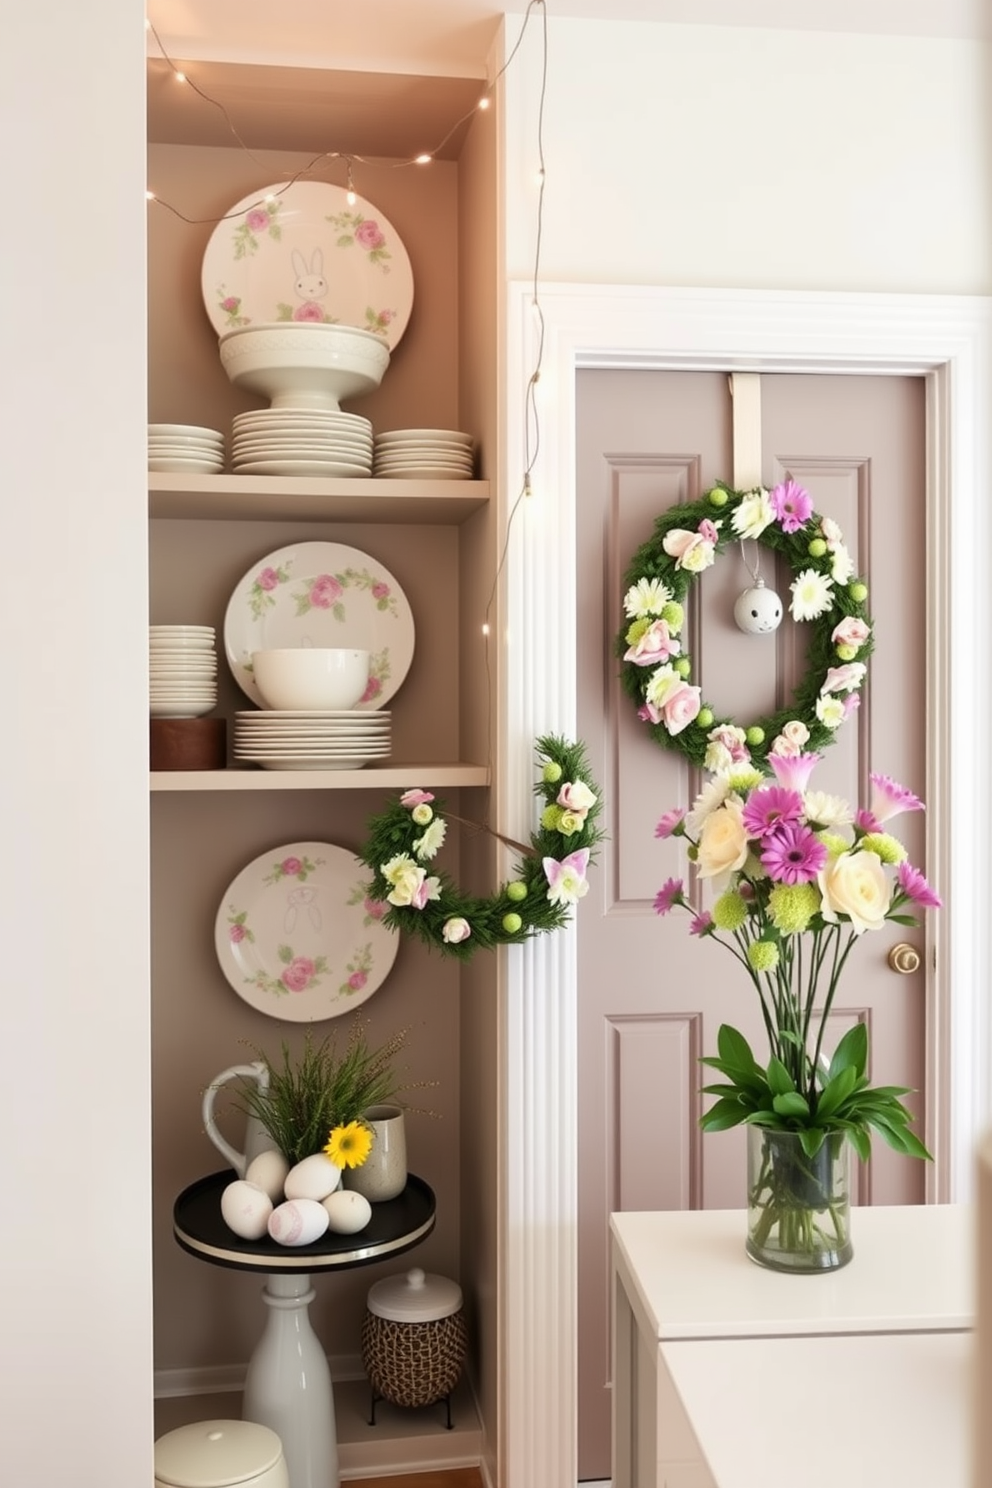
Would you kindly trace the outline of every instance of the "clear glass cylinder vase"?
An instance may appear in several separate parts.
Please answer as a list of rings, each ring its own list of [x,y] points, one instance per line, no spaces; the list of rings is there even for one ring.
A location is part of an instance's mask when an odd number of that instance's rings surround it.
[[[850,1178],[849,1145],[842,1133],[830,1133],[813,1159],[805,1154],[798,1133],[747,1126],[747,1253],[755,1262],[780,1272],[805,1273],[835,1270],[850,1262],[853,1252],[850,1235]]]

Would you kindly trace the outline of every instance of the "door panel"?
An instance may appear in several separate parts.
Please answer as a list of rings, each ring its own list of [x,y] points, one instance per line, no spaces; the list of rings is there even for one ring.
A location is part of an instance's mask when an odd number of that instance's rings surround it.
[[[756,995],[727,952],[712,941],[691,940],[683,912],[661,919],[652,912],[654,894],[668,876],[683,876],[696,909],[707,908],[710,892],[694,880],[681,839],[655,840],[654,826],[663,809],[692,803],[701,775],[650,739],[618,684],[614,640],[621,621],[623,577],[632,555],[664,508],[694,499],[733,471],[731,395],[725,372],[580,371],[577,390],[578,608],[579,730],[605,794],[604,841],[579,920],[579,1460],[581,1477],[606,1477],[610,1473],[608,1215],[619,1209],[744,1206],[744,1144],[741,1130],[701,1137],[698,1057],[713,1050],[719,1022],[732,1022],[764,1050]],[[921,792],[924,784],[924,390],[921,378],[766,376],[761,378],[763,478],[768,486],[791,475],[811,492],[817,510],[836,519],[869,590],[877,643],[861,705],[817,768],[816,786],[858,801],[866,799],[869,769],[881,770]],[[691,587],[687,621],[688,647],[705,694],[742,724],[785,703],[804,668],[804,637],[788,618],[773,636],[748,637],[733,624],[733,604],[755,569],[787,599],[789,573],[776,574],[769,549],[734,545]],[[870,1027],[873,1080],[922,1087],[924,1072],[924,978],[894,976],[884,961],[890,945],[905,937],[922,946],[922,933],[886,928],[858,947],[831,1021],[832,1044],[859,1018]],[[915,1202],[923,1200],[922,1166],[879,1146],[857,1183],[859,1202]],[[906,815],[897,824],[914,863],[924,867],[922,822]]]

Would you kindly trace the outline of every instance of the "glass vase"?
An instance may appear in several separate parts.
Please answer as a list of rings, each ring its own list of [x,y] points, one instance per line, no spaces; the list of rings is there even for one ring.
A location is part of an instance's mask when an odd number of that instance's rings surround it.
[[[759,1264],[781,1272],[806,1273],[836,1270],[849,1262],[854,1254],[850,1236],[850,1181],[849,1146],[842,1133],[829,1133],[815,1157],[807,1157],[797,1133],[748,1125],[747,1130],[747,1180],[748,1202],[746,1253]]]

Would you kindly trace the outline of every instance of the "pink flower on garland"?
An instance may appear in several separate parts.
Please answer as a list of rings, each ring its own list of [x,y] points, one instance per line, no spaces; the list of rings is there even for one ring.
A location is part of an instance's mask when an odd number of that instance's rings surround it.
[[[408,808],[412,808],[420,804],[432,802],[435,798],[433,793],[415,788],[406,791],[400,798],[400,805]]]
[[[811,516],[813,511],[812,499],[807,491],[790,478],[774,487],[769,493],[769,498],[776,517],[785,533],[792,534],[799,530]]]
[[[685,808],[675,808],[664,814],[659,821],[655,829],[655,838],[668,838],[673,835],[685,816]]]

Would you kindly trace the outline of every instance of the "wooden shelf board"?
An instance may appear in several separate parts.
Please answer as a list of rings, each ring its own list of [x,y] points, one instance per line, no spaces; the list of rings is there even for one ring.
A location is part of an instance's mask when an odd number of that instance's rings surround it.
[[[379,479],[371,478],[343,480],[302,477],[274,477],[265,482],[259,478],[234,475],[200,476],[172,474],[149,474],[149,517],[162,519],[247,520],[323,520],[459,524],[489,502],[489,481],[443,481]]]
[[[275,790],[404,789],[413,785],[449,787],[466,787],[489,786],[489,772],[487,766],[456,763],[374,766],[351,770],[269,770],[253,767],[234,767],[213,771],[150,771],[150,790],[155,791],[270,791]]]

